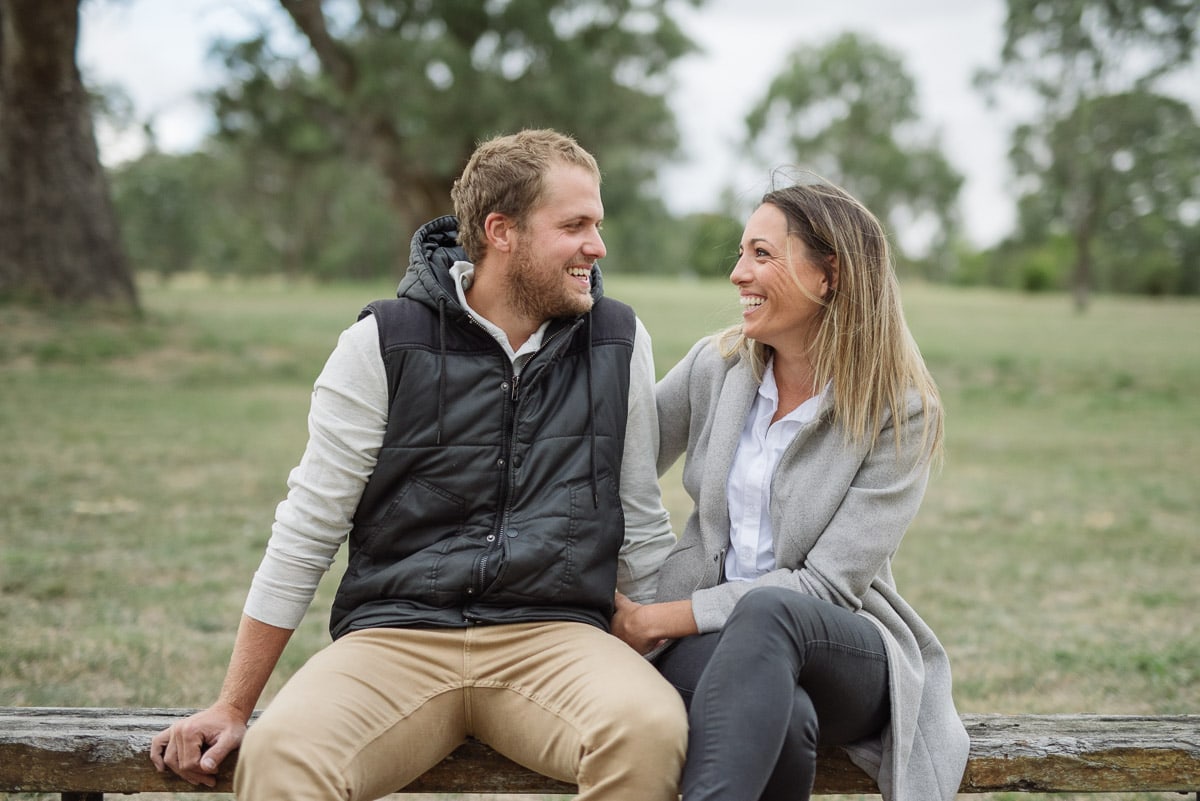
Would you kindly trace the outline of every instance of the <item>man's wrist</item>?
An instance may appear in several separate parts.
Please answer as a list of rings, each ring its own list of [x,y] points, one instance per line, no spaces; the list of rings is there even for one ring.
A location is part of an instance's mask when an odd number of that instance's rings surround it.
[[[242,701],[221,697],[213,706],[230,717],[237,719],[244,723],[248,722],[254,711],[254,702],[248,704]]]

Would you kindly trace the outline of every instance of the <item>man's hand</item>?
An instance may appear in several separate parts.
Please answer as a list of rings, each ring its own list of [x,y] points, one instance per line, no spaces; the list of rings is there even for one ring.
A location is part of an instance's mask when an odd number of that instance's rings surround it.
[[[194,785],[215,786],[220,763],[240,745],[255,705],[293,630],[272,626],[243,614],[230,662],[218,701],[208,708],[172,725],[152,738],[150,758],[159,772],[172,771]]]
[[[232,707],[218,702],[212,706],[174,724],[154,737],[151,742],[150,759],[160,773],[169,769],[193,785],[215,786],[217,772],[222,761],[241,744],[247,727],[244,715]]]

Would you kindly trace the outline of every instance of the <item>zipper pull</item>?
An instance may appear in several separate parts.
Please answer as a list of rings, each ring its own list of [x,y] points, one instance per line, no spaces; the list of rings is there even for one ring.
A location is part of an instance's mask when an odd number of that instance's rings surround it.
[[[520,375],[518,374],[513,377],[511,384],[511,399],[514,403],[517,401],[518,391],[518,387],[520,379]]]

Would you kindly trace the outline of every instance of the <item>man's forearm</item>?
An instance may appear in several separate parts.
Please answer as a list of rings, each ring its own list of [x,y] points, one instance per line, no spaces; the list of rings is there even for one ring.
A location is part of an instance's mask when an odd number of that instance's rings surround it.
[[[266,684],[291,636],[293,630],[272,626],[243,614],[238,630],[233,651],[218,702],[236,710],[246,721],[250,718]]]

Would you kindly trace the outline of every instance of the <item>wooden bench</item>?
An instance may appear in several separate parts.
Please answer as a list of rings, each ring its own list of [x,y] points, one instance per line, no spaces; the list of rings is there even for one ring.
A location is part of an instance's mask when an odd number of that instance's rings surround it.
[[[971,740],[970,760],[959,792],[1113,792],[1158,791],[1195,793],[1200,801],[1200,715],[1172,716],[1039,715],[963,715]],[[234,758],[227,761],[215,791],[155,772],[147,756],[152,735],[192,711],[179,709],[0,708],[0,793],[60,793],[64,801],[99,801],[104,793],[176,792],[230,792]],[[403,791],[407,793],[474,793],[573,794],[576,787],[540,776],[509,761],[479,742],[470,741]],[[878,793],[876,785],[836,749],[821,754],[816,790],[819,794]]]

